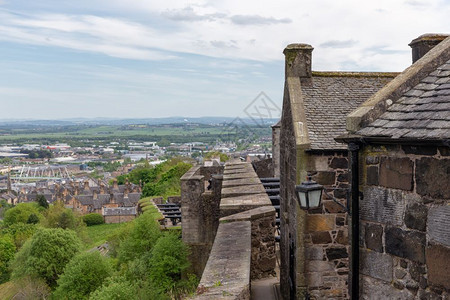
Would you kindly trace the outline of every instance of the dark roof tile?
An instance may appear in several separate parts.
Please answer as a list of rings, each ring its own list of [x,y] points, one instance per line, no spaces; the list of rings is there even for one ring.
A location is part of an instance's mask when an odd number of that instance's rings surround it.
[[[364,128],[357,132],[363,136],[382,137],[389,137],[399,139],[403,138],[416,139],[450,139],[450,61],[448,61],[424,79],[417,85],[407,92],[383,114],[376,120]],[[427,91],[422,93],[425,89]]]
[[[306,85],[302,85],[302,92],[304,97],[304,101],[308,132],[311,143],[311,149],[318,150],[323,150],[346,149],[346,145],[337,143],[334,138],[345,133],[346,129],[345,120],[347,115],[390,81],[394,77],[378,77],[371,74],[364,75],[356,73],[354,76],[338,76],[334,73],[333,76],[313,76],[311,84]]]

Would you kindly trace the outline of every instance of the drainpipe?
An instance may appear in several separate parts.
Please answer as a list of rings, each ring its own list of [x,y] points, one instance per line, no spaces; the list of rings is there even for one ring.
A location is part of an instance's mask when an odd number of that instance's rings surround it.
[[[351,299],[359,299],[359,230],[359,148],[359,144],[352,142],[348,144],[348,148],[351,153],[351,215],[352,219],[351,232],[351,256],[352,260],[351,265]]]

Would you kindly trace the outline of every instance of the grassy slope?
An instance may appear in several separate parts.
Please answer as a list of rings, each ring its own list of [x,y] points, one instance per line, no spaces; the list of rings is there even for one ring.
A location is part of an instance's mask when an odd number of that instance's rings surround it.
[[[18,292],[19,288],[14,282],[10,281],[3,284],[0,284],[0,299],[4,299],[5,300],[10,299]]]
[[[90,249],[98,246],[106,242],[106,238],[115,230],[127,223],[113,223],[111,224],[104,224],[91,226],[87,227],[87,234],[90,240],[90,243],[85,245],[85,249]]]

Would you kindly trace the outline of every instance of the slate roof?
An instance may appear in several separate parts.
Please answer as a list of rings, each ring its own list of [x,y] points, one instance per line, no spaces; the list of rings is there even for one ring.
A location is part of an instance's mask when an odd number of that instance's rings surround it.
[[[301,88],[303,93],[308,132],[312,150],[347,150],[347,145],[336,142],[333,138],[346,133],[346,116],[395,77],[399,73],[369,73],[347,72],[313,72],[312,81],[311,85],[306,85],[302,84]]]
[[[134,207],[120,207],[116,208],[104,208],[103,213],[106,216],[128,215],[136,215],[136,208]]]
[[[410,139],[431,140],[450,139],[450,60],[440,66],[426,77],[418,84],[408,91],[383,114],[376,120],[364,128],[358,131],[357,134],[373,137],[384,137],[396,139]]]

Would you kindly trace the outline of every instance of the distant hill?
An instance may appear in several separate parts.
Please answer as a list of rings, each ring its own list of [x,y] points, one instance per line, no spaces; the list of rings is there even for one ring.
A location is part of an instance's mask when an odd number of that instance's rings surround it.
[[[89,118],[75,118],[56,120],[22,120],[18,119],[4,120],[0,120],[0,126],[12,126],[16,127],[37,126],[60,126],[83,125],[118,125],[141,124],[157,125],[166,124],[194,123],[201,124],[215,125],[232,123],[237,118],[227,117],[198,117],[194,118],[182,117],[166,117],[164,118],[150,118],[128,119]],[[275,124],[279,119],[266,119],[258,120],[258,122],[262,122],[266,125]],[[240,120],[247,124],[257,124],[251,118],[241,118]]]

